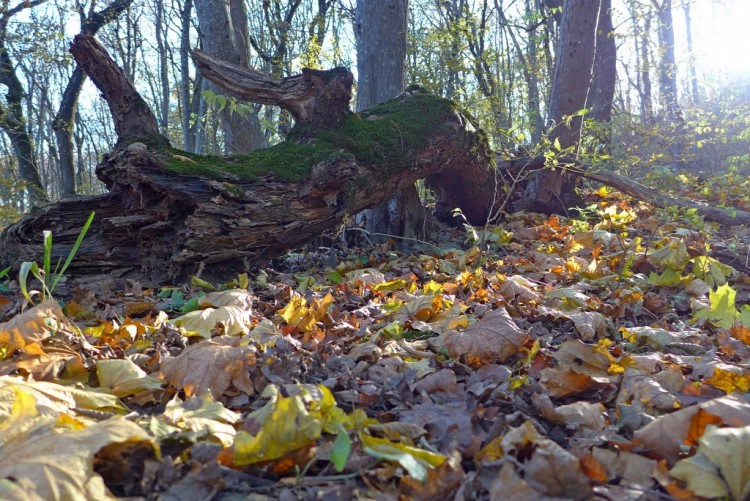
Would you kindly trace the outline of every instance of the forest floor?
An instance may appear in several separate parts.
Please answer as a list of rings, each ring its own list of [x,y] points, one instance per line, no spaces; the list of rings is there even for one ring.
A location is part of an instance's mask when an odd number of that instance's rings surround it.
[[[603,189],[587,194],[590,205],[577,220],[517,212],[498,227],[447,229],[438,240],[406,254],[392,251],[392,244],[356,248],[318,249],[293,255],[221,286],[197,280],[182,287],[148,288],[132,281],[122,290],[106,281],[78,286],[27,305],[14,282],[4,281],[0,309],[0,499],[104,499],[110,496],[167,500],[312,499],[693,499],[697,497],[747,499],[750,494],[750,275],[748,271],[750,228],[717,228],[684,211],[656,211]]]

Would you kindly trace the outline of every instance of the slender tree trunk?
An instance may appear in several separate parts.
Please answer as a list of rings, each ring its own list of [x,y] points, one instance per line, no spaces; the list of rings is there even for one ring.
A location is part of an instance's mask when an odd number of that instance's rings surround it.
[[[18,78],[14,65],[10,58],[6,44],[7,33],[4,25],[0,33],[0,82],[7,87],[6,100],[6,106],[0,107],[0,126],[10,139],[18,164],[20,177],[26,184],[26,191],[32,205],[47,203],[48,199],[39,169],[34,151],[34,142],[27,129],[23,108],[23,99],[25,92],[22,84]]]
[[[407,33],[408,27],[408,0],[357,0],[355,23],[355,33],[357,44],[358,89],[356,110],[362,110],[392,99],[404,90]],[[424,219],[424,209],[413,183],[398,193],[389,201],[364,212],[367,232],[414,238],[421,235],[421,223]],[[399,243],[406,245],[406,240]]]
[[[650,35],[652,21],[650,13],[647,13],[644,20],[643,31],[641,35],[640,52],[640,64],[638,69],[641,83],[640,93],[642,118],[645,123],[649,124],[654,122],[653,98],[651,78]]]
[[[76,120],[78,101],[82,86],[86,79],[86,74],[77,64],[63,92],[63,96],[52,126],[54,130],[60,160],[59,167],[61,182],[61,197],[72,196],[76,194],[76,183],[74,155],[73,133]],[[83,12],[79,12],[82,27],[80,32],[95,35],[104,25],[113,20],[129,7],[133,0],[119,0],[113,2],[104,9],[98,12],[91,12],[86,17]]]
[[[222,60],[246,67],[249,61],[248,44],[248,26],[244,0],[195,0],[195,7],[199,22],[201,45],[204,51]],[[230,152],[246,152],[261,148],[267,145],[256,113],[251,113],[242,117],[226,108],[220,112],[220,116],[225,135],[225,149]],[[223,93],[211,83],[209,87],[213,92]]]
[[[696,106],[700,104],[700,98],[696,68],[692,34],[692,27],[691,4],[688,0],[683,3],[683,9],[685,21],[685,27],[688,56],[688,65],[690,80],[690,86],[693,105]]]
[[[169,61],[167,51],[165,11],[164,0],[156,0],[155,31],[159,61],[159,74],[161,89],[161,97],[159,109],[159,121],[161,132],[168,137],[170,104],[170,90],[168,64]]]
[[[682,137],[684,132],[685,122],[678,100],[677,79],[677,68],[675,56],[674,35],[672,12],[672,0],[663,0],[660,5],[656,0],[651,0],[656,10],[658,25],[658,36],[662,53],[661,62],[659,68],[659,81],[661,102],[667,120],[672,125],[673,137],[669,139],[669,148],[674,164],[680,169],[686,168],[685,147]]]
[[[190,35],[192,4],[192,0],[184,0],[181,12],[180,55],[180,65],[181,79],[180,86],[182,105],[183,148],[187,151],[195,151],[195,127],[191,125],[193,102],[191,98],[190,63]]]
[[[601,6],[598,21],[596,40],[592,89],[590,102],[591,112],[589,117],[600,122],[609,122],[611,118],[612,104],[614,96],[617,77],[616,61],[617,57],[613,23],[611,13],[612,0],[601,0]]]

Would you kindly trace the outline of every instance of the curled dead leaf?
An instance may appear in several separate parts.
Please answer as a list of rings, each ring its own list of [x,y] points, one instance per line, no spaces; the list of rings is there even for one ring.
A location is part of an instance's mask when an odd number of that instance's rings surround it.
[[[491,312],[462,332],[452,331],[447,334],[445,340],[445,345],[452,356],[461,357],[469,364],[475,367],[479,367],[487,364],[505,361],[517,353],[522,345],[530,338],[529,333],[519,329],[504,307]]]

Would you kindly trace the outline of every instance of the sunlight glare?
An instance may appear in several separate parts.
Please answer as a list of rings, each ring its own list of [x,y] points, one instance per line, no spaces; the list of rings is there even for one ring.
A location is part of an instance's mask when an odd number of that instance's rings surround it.
[[[750,48],[748,28],[748,21],[750,17],[750,0],[694,0],[691,9],[692,24],[694,35],[694,49],[699,68],[703,68],[706,73],[735,77],[750,74],[750,58],[747,53]],[[681,14],[680,9],[673,13],[675,18]]]

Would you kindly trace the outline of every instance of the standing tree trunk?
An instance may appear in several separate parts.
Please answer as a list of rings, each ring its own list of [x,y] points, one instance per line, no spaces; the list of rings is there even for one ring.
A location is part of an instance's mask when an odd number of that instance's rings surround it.
[[[387,101],[404,91],[407,34],[408,0],[357,0],[355,23],[355,33],[357,44],[357,67],[358,73],[357,112]],[[421,224],[424,220],[424,210],[414,184],[406,187],[387,202],[364,212],[366,220],[366,230],[371,234],[377,233],[412,238],[421,236]],[[403,239],[400,244],[407,244]]]
[[[76,118],[78,99],[87,75],[77,64],[63,92],[62,99],[52,125],[58,147],[61,182],[61,196],[66,197],[76,195],[73,131]],[[98,12],[93,12],[93,2],[89,14],[85,15],[82,8],[78,11],[81,21],[81,33],[95,35],[99,29],[115,18],[122,12],[129,7],[133,0],[118,0],[113,2],[104,9]]]
[[[170,104],[169,63],[167,43],[168,34],[166,28],[165,9],[164,0],[157,0],[155,7],[155,33],[159,63],[159,76],[161,87],[161,100],[159,104],[159,118],[160,128],[163,135],[168,136]]]
[[[549,107],[549,116],[552,126],[549,132],[551,141],[557,140],[563,149],[568,148],[575,149],[579,141],[583,124],[583,117],[573,115],[589,106],[592,101],[592,86],[597,36],[597,28],[602,0],[565,0],[563,7],[554,77]],[[545,169],[535,174],[534,178],[529,182],[519,208],[546,213],[566,213],[567,209],[577,204],[575,190],[575,177],[558,169]]]
[[[591,112],[587,117],[600,122],[610,122],[612,113],[612,103],[614,98],[617,75],[616,63],[617,57],[613,23],[611,14],[612,0],[601,0],[601,5],[597,27],[592,89],[590,102]]]
[[[641,118],[644,123],[650,124],[654,124],[654,114],[652,96],[651,69],[650,37],[652,18],[651,12],[647,11],[643,16],[644,20],[644,24],[635,38],[636,44],[636,52],[639,63],[637,68],[638,76],[637,80],[640,84],[638,88],[640,103]],[[635,6],[631,4],[631,12],[634,12]]]
[[[692,33],[692,19],[690,2],[683,2],[683,8],[685,23],[686,40],[688,55],[688,64],[692,102],[693,106],[696,106],[700,104],[700,97],[698,84],[698,80],[696,72],[696,65]]]
[[[661,102],[666,118],[672,127],[672,136],[669,147],[673,162],[679,170],[686,168],[685,149],[682,137],[684,133],[685,121],[678,101],[677,80],[677,68],[675,56],[673,19],[672,14],[672,0],[662,0],[661,4],[656,0],[652,0],[656,12],[658,24],[658,36],[662,53],[662,57],[659,67],[659,81]]]
[[[180,27],[180,93],[182,105],[182,120],[183,148],[187,151],[195,151],[195,125],[191,123],[193,112],[194,103],[192,99],[190,73],[190,36],[192,5],[192,0],[184,0],[180,14]],[[198,80],[196,78],[195,86],[200,87]]]
[[[201,46],[204,51],[217,58],[246,68],[249,62],[247,13],[244,0],[195,0],[195,7],[199,23]],[[225,149],[229,152],[248,152],[266,146],[266,140],[261,130],[257,114],[253,113],[241,116],[226,108],[220,112],[220,116],[225,136]],[[223,93],[212,82],[209,87],[214,93]]]
[[[48,199],[36,159],[33,140],[27,129],[23,108],[23,100],[25,93],[23,85],[17,76],[15,64],[11,59],[7,48],[8,38],[7,27],[12,17],[22,11],[43,4],[46,0],[38,0],[19,3],[15,7],[5,10],[0,17],[0,84],[7,86],[6,101],[5,105],[0,104],[0,126],[10,139],[17,160],[20,177],[26,184],[26,189],[31,205],[46,203]]]

